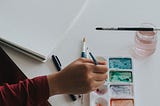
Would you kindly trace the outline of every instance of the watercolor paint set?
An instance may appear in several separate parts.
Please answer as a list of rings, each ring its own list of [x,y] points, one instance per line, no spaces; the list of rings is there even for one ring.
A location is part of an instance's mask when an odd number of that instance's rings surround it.
[[[133,67],[133,63],[132,58],[128,57],[110,57],[106,59],[108,64],[108,78],[104,85],[98,88],[97,90],[90,93],[90,106],[135,106],[134,83],[134,77],[133,79],[134,74]]]

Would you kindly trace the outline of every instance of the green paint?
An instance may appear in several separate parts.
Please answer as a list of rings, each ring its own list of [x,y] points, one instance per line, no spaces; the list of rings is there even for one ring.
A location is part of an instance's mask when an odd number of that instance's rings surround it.
[[[109,78],[110,82],[122,82],[129,83],[133,82],[132,72],[130,71],[115,71],[111,70],[109,73]]]

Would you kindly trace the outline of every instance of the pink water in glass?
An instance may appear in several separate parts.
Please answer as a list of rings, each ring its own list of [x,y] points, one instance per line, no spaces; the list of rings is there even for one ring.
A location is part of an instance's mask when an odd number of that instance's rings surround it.
[[[143,57],[149,56],[150,55],[154,53],[156,49],[157,39],[156,33],[157,34],[155,31],[138,31],[137,33],[136,31],[135,42],[135,49],[134,47],[135,51],[134,49],[136,55]]]

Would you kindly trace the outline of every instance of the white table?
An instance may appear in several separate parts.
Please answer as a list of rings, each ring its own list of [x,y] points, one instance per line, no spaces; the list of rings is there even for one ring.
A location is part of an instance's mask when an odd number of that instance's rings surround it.
[[[156,11],[160,9],[159,8],[160,0],[125,0],[121,1],[113,0],[86,0],[86,3],[82,11],[75,19],[75,24],[69,28],[66,34],[65,38],[53,53],[59,57],[62,63],[63,67],[64,67],[77,58],[80,57],[81,45],[81,41],[84,36],[86,37],[88,46],[93,53],[98,56],[131,56],[131,50],[133,46],[134,42],[134,36],[135,32],[118,32],[96,31],[94,27],[98,26],[110,27],[115,26],[137,26],[142,23],[147,22],[152,23],[158,27],[160,26],[160,14]],[[134,58],[134,67],[135,74],[134,78],[135,84],[135,88],[136,106],[159,106],[159,100],[160,96],[159,91],[160,85],[159,83],[160,79],[159,75],[160,73],[159,69],[160,59],[159,41],[158,43],[156,52],[151,56],[147,58],[143,59],[138,59]],[[52,73],[56,70],[50,58],[46,63],[42,63],[37,61],[22,54],[7,48],[5,49],[9,55],[14,61],[29,78],[32,78],[40,75],[44,75]],[[57,95],[59,96],[50,97],[49,102],[55,106],[81,106],[80,100],[75,102],[72,102],[67,95]],[[85,102],[82,106],[89,106],[88,99],[86,96]],[[160,38],[157,39],[160,40]]]

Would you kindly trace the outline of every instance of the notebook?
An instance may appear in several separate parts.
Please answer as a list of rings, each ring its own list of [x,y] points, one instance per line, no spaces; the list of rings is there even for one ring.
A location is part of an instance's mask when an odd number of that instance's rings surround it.
[[[85,0],[81,0],[77,1],[73,0],[66,1],[68,0],[5,0],[0,2],[0,15],[1,13],[0,20],[0,41],[1,43],[13,48],[32,57],[41,61],[46,61],[48,57],[62,40],[65,36],[65,34],[69,27],[71,27],[73,23],[74,19],[81,10],[85,2]]]

